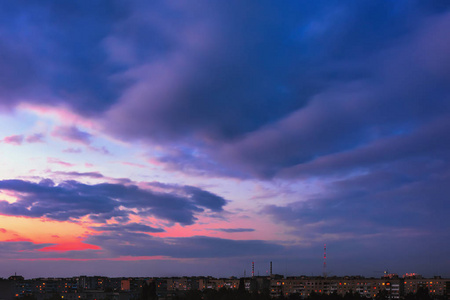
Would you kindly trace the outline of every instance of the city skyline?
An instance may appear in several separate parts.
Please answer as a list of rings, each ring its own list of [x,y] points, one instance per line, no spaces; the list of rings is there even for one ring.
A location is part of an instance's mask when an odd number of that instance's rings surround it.
[[[37,278],[26,280],[21,276],[12,276],[5,280],[0,280],[2,297],[6,299],[12,299],[28,297],[46,299],[54,297],[74,300],[79,299],[135,299],[139,297],[146,299],[171,299],[179,297],[193,298],[200,300],[205,298],[220,299],[253,299],[257,298],[264,299],[290,298],[301,299],[329,299],[365,299],[447,299],[450,291],[450,279],[437,276],[433,278],[427,278],[414,274],[402,278],[392,274],[378,278],[366,278],[359,276],[331,277],[318,277],[300,276],[284,278],[279,275],[241,278],[187,277],[131,277],[114,278],[98,276],[81,276],[69,278]]]
[[[273,260],[275,274],[323,274],[324,248],[327,244],[326,273],[338,276],[346,274],[373,276],[386,269],[399,274],[415,272],[428,277],[435,275],[450,277],[450,228],[448,218],[450,210],[450,2],[446,1],[259,1],[106,1],[52,1],[0,2],[0,278],[16,273],[28,277],[67,277],[81,274],[111,276],[178,276],[183,275],[242,276],[253,260],[259,273],[268,272],[268,263]]]

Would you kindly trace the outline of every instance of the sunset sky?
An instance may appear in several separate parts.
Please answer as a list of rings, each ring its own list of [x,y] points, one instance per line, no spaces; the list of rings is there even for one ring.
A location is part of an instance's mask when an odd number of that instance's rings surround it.
[[[403,1],[288,0],[284,1],[201,0],[127,1],[34,0],[0,2],[0,278],[17,273],[27,278],[87,275],[126,276],[170,276],[191,275],[240,276],[251,274],[251,261],[255,262],[255,274],[266,275],[272,260],[274,273],[289,275],[322,275],[323,247],[327,244],[327,274],[332,275],[359,275],[379,277],[385,269],[401,275],[407,272],[450,277],[450,16],[449,0]]]

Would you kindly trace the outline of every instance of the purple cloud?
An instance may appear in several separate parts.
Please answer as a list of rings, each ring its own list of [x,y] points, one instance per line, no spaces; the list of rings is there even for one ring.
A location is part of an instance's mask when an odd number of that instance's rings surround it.
[[[37,134],[30,135],[26,137],[25,141],[28,143],[44,143],[44,135],[40,133],[35,133]]]
[[[89,148],[91,151],[98,152],[104,155],[109,155],[111,154],[109,150],[105,147],[104,146],[99,148],[90,146]]]
[[[57,137],[65,141],[84,144],[85,145],[90,145],[91,141],[92,135],[86,132],[79,130],[77,127],[73,126],[56,126],[52,133],[52,136]]]
[[[72,177],[80,177],[99,178],[104,178],[104,177],[101,173],[97,172],[78,172],[74,171],[70,172],[56,171],[52,174],[61,175]]]
[[[82,149],[78,148],[66,148],[68,149],[64,149],[63,152],[66,153],[81,153],[82,151]]]
[[[0,241],[0,257],[3,258],[9,259],[22,258],[28,255],[37,252],[35,251],[43,248],[54,245],[54,244],[43,243],[41,244],[34,243],[27,241]]]

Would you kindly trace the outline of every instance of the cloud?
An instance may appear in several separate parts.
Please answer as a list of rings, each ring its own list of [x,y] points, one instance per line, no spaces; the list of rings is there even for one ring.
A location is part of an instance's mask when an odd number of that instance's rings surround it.
[[[64,149],[63,152],[66,153],[81,153],[82,151],[82,149],[78,148],[66,148],[68,149]]]
[[[206,14],[193,8],[184,7],[183,16],[188,19],[193,10],[200,15],[196,22],[182,28],[185,33],[162,36],[178,46],[169,49],[150,63],[143,57],[137,58],[138,66],[130,68],[123,76],[133,82],[126,88],[118,101],[106,114],[104,121],[105,129],[125,139],[142,139],[165,146],[161,154],[150,159],[169,169],[202,176],[256,177],[270,179],[279,175],[296,177],[302,174],[291,169],[309,164],[314,160],[350,151],[374,143],[418,134],[436,118],[445,118],[450,112],[448,104],[450,90],[445,83],[448,75],[439,61],[446,65],[446,44],[439,42],[447,39],[435,37],[433,33],[448,34],[449,12],[435,14],[434,8],[413,6],[410,10],[401,10],[402,4],[385,3],[381,4],[333,4],[325,6],[304,3],[300,6],[289,5],[271,9],[271,4],[264,2],[255,14],[251,20],[236,12],[239,4],[230,4],[231,11],[226,10],[218,4],[207,5],[213,13]],[[219,25],[232,18],[236,21],[226,31]],[[149,24],[130,21],[134,28],[143,28]],[[120,33],[113,33],[109,38],[118,41],[123,38]],[[155,22],[156,28],[165,27],[165,21]],[[409,28],[407,24],[413,15],[415,26]],[[259,47],[266,42],[270,47]],[[196,35],[201,30],[205,30],[201,36]],[[126,40],[132,46],[135,41]]]
[[[238,259],[266,257],[280,257],[288,252],[287,248],[276,243],[258,240],[233,240],[203,236],[159,238],[143,233],[119,229],[115,230],[88,236],[82,244],[70,245],[81,248],[76,250],[70,250],[58,251],[60,245],[54,244],[35,244],[31,242],[0,242],[0,257],[9,259],[44,260],[64,259],[69,260],[95,260],[97,264],[102,260],[120,260],[129,257],[139,257],[143,259],[154,257],[164,257],[172,259],[182,259],[187,258],[196,259],[225,258],[234,258]]]
[[[26,137],[25,141],[28,143],[44,143],[44,139],[43,141],[44,135],[41,133],[35,133],[37,134],[30,135]]]
[[[198,205],[209,209],[214,212],[220,212],[227,201],[223,198],[214,194],[196,187],[192,186],[171,184],[166,184],[158,182],[148,182],[147,185],[154,188],[166,190],[175,192],[185,196]]]
[[[77,127],[73,126],[56,126],[52,133],[52,136],[57,137],[65,141],[77,143],[80,143],[84,145],[90,145],[91,143],[92,135],[86,132],[79,130]]]
[[[450,192],[448,185],[444,184],[450,177],[448,170],[448,164],[438,160],[434,162],[427,160],[417,159],[413,161],[408,160],[392,163],[367,172],[356,173],[350,176],[343,178],[338,177],[326,183],[324,181],[321,192],[305,195],[303,200],[287,204],[272,204],[264,206],[261,213],[271,216],[274,221],[286,225],[292,233],[303,238],[304,242],[309,242],[326,239],[331,240],[346,240],[350,243],[356,243],[364,237],[390,237],[399,231],[426,235],[437,240],[448,234],[444,225],[446,217],[445,213],[450,207],[444,196]],[[393,240],[392,245],[400,246]]]
[[[62,175],[70,177],[80,177],[99,178],[104,178],[104,177],[101,173],[97,172],[79,172],[73,171],[71,172],[55,171],[54,174],[58,175]]]
[[[38,244],[26,241],[0,241],[0,258],[18,258],[22,257],[28,253],[30,253],[48,246],[52,246],[53,244],[44,243]]]
[[[52,164],[56,164],[67,167],[71,167],[75,166],[74,164],[63,161],[57,158],[48,157],[47,160],[47,162]]]
[[[448,249],[446,219],[449,171],[450,61],[450,4],[445,1],[293,1],[280,3],[271,1],[245,2],[232,0],[225,2],[200,1],[197,5],[163,1],[100,1],[93,5],[78,1],[22,3],[0,3],[0,79],[1,109],[12,109],[22,104],[64,107],[78,117],[90,120],[96,129],[120,139],[159,149],[149,155],[149,161],[170,172],[176,171],[210,178],[217,176],[261,180],[293,186],[302,183],[316,187],[314,191],[298,190],[294,196],[301,200],[286,204],[276,197],[267,198],[262,212],[289,229],[294,238],[310,245],[326,239],[336,241],[342,249],[376,249],[383,253],[395,248],[397,254],[440,244],[439,249]],[[88,185],[69,181],[56,185],[45,181],[39,191],[32,182],[24,190],[16,203],[2,203],[2,211],[11,214],[71,220],[87,216],[96,222],[115,221],[126,224],[136,214],[143,217],[150,216],[174,223],[191,224],[206,211],[221,213],[227,200],[204,190],[182,186],[148,184],[148,190],[131,184],[125,179],[120,184]],[[94,137],[74,126],[61,126],[54,129],[52,136],[90,148]],[[416,232],[429,234],[424,244],[404,243],[410,249],[401,249],[400,236],[411,236]],[[237,246],[245,245],[199,239],[172,241],[193,250],[191,243]],[[133,240],[143,254],[152,244],[162,254],[161,240],[143,236],[142,244]],[[112,232],[96,236],[117,253],[126,253],[127,245],[113,246]],[[48,163],[69,164],[51,158]],[[87,172],[71,176],[97,176]],[[174,258],[183,255],[172,251]],[[370,240],[367,248],[360,246]]]
[[[31,4],[24,7],[16,4],[10,5],[2,4],[0,11],[1,27],[5,29],[0,40],[2,45],[0,65],[0,91],[3,97],[2,106],[10,107],[20,103],[25,99],[29,102],[54,105],[65,104],[79,111],[94,113],[108,106],[115,93],[116,86],[107,79],[109,73],[114,71],[114,66],[106,63],[104,52],[100,44],[107,35],[116,21],[121,20],[126,14],[126,5],[114,4],[107,1],[102,1],[95,5],[88,7],[77,2],[52,4],[48,3]],[[40,16],[36,19],[29,19],[25,22],[17,22],[22,18],[23,13]],[[72,27],[73,22],[77,25]],[[47,50],[42,51],[43,47]]]
[[[146,168],[146,166],[142,164],[140,164],[129,162],[121,162],[122,165],[131,166],[141,168]]]
[[[156,228],[142,224],[136,223],[129,223],[127,224],[109,224],[101,226],[97,226],[89,227],[92,229],[98,231],[104,231],[125,232],[137,232],[156,233],[165,232],[165,230],[161,228]]]
[[[248,228],[217,228],[212,230],[228,233],[235,233],[250,232],[254,232],[255,230],[256,229]]]
[[[193,202],[202,207],[207,208],[214,212],[219,212],[223,210],[223,207],[226,203],[225,199],[221,197],[209,192],[196,187],[190,186],[184,186],[182,189],[190,198]]]
[[[3,139],[3,142],[8,144],[17,145],[21,145],[24,139],[24,136],[22,135],[11,135],[13,136],[8,136]]]
[[[175,258],[203,258],[226,257],[252,257],[266,255],[284,251],[284,247],[274,243],[258,240],[237,240],[225,239],[202,236],[166,238],[159,238],[140,233],[121,233],[93,235],[88,237],[85,242],[99,246],[111,255],[116,256],[158,256],[160,255]]]
[[[236,177],[238,178],[245,177],[245,173],[235,168],[220,164],[215,161],[213,157],[208,156],[206,153],[202,153],[191,148],[182,146],[171,146],[170,148],[166,148],[157,156],[153,156],[149,157],[149,163],[158,165],[171,172],[176,171],[182,172],[189,175],[209,177],[212,176],[219,176]]]
[[[198,6],[167,2],[145,3],[138,1],[124,3],[104,1],[92,8],[79,3],[38,4],[21,7],[11,4],[0,17],[3,29],[1,70],[3,105],[12,107],[24,101],[49,105],[62,105],[102,126],[105,132],[125,140],[137,140],[159,145],[160,153],[152,159],[168,169],[202,176],[255,177],[268,179],[279,176],[302,176],[291,169],[320,158],[350,151],[374,142],[405,134],[413,134],[433,119],[449,115],[448,50],[447,40],[450,16],[448,5],[381,1],[376,3],[357,3],[337,1],[330,3],[304,1],[279,4],[268,1],[243,4],[237,1],[218,3],[204,1]],[[56,127],[52,135],[68,141],[90,146],[92,135],[73,126]],[[22,23],[21,11],[42,17]]]
[[[109,155],[111,154],[109,150],[105,147],[104,146],[99,148],[97,147],[90,146],[88,149],[92,151],[100,153],[104,155]]]
[[[88,216],[100,223],[113,218],[117,220],[128,221],[128,216],[135,214],[141,216],[152,216],[166,221],[188,225],[192,224],[197,220],[196,215],[209,210],[220,213],[227,202],[221,197],[194,187],[184,186],[177,191],[170,190],[157,192],[147,189],[142,189],[134,185],[130,185],[103,183],[94,185],[89,185],[71,180],[55,185],[50,179],[36,183],[20,180],[6,180],[0,181],[0,190],[5,190],[17,193],[18,200],[12,204],[5,201],[0,201],[0,213],[5,215],[24,216],[38,218],[42,217],[61,221],[70,220],[75,221],[81,217]]]
[[[274,6],[269,2],[250,4],[248,8],[239,3],[224,4],[205,2],[205,10],[183,5],[166,5],[169,11],[179,12],[177,19],[152,19],[148,22],[137,17],[122,25],[138,28],[137,33],[154,30],[162,43],[170,45],[164,52],[158,51],[156,44],[139,42],[146,37],[137,35],[125,39],[122,29],[111,33],[109,40],[118,41],[108,45],[111,52],[117,49],[117,42],[126,40],[126,45],[138,45],[147,50],[148,56],[137,57],[140,66],[130,68],[120,76],[125,80],[134,82],[124,90],[122,95],[108,113],[108,118],[119,122],[107,122],[108,128],[124,137],[145,137],[157,140],[175,139],[193,135],[214,139],[232,139],[257,129],[264,124],[278,119],[293,109],[301,107],[307,102],[306,96],[312,93],[314,89],[305,89],[301,98],[294,93],[285,92],[284,84],[288,81],[287,74],[296,72],[291,59],[297,61],[303,58],[301,52],[290,50],[286,45],[299,49],[300,44],[291,39],[292,29],[286,26],[301,26],[308,18],[300,7]],[[264,14],[255,13],[250,21],[245,13],[246,9]],[[170,22],[177,30],[168,32],[164,30]],[[303,80],[310,81],[307,76],[302,76]],[[142,12],[134,12],[139,16]],[[230,23],[230,18],[236,22]]]
[[[450,143],[446,138],[447,133],[450,128],[449,116],[445,116],[428,123],[424,125],[413,132],[381,138],[356,148],[340,152],[322,156],[302,164],[295,165],[280,172],[280,177],[314,176],[317,175],[345,174],[353,170],[366,171],[382,166],[388,163],[393,163],[427,157],[431,160],[442,159],[447,161],[448,157],[447,153],[450,149]]]

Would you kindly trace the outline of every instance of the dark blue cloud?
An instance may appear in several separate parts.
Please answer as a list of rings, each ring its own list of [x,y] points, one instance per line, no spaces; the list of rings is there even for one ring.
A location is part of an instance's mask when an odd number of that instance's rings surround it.
[[[175,136],[198,135],[220,140],[240,137],[283,118],[311,102],[312,97],[335,85],[373,77],[370,63],[363,63],[366,58],[395,45],[400,39],[408,36],[430,11],[421,13],[415,5],[401,4],[384,1],[375,3],[327,2],[321,4],[308,2],[277,4],[263,1],[255,4],[231,2],[226,4],[206,4],[200,7],[185,7],[181,16],[189,26],[177,29],[187,34],[170,36],[178,47],[165,50],[161,65],[147,67],[134,76],[137,82],[126,91],[127,98],[135,98],[119,106],[121,114],[113,115],[126,121],[131,113],[146,123],[124,122],[126,126],[117,126],[117,131],[132,136],[146,136],[153,139],[169,139]],[[190,45],[190,35],[201,34],[210,40],[204,42],[199,36],[195,45]],[[181,53],[180,62],[171,59],[172,52]],[[138,22],[133,25],[138,28],[144,25]],[[410,24],[410,16],[418,23]],[[196,15],[197,21],[193,21],[191,15]],[[149,114],[154,117],[144,119]]]
[[[98,231],[113,231],[117,232],[119,231],[130,232],[128,231],[135,232],[141,232],[152,233],[165,232],[165,230],[161,228],[156,228],[142,224],[136,223],[130,223],[126,224],[106,224],[108,225],[89,227],[92,229]]]
[[[216,212],[222,211],[222,207],[226,202],[223,198],[208,192],[189,186],[183,187],[186,191],[181,195],[173,191],[163,192],[155,192],[151,190],[145,190],[133,185],[112,184],[108,183],[89,185],[74,181],[65,181],[57,185],[50,180],[43,180],[40,184],[19,180],[2,180],[0,184],[0,190],[18,192],[18,200],[12,204],[5,201],[0,201],[0,213],[7,215],[36,217],[44,217],[57,220],[76,220],[84,216],[89,216],[94,220],[104,222],[108,219],[115,218],[120,221],[127,221],[130,214],[136,214],[146,216],[151,216],[172,222],[177,222],[183,225],[193,224],[196,219],[195,215],[203,212],[207,209]],[[137,209],[137,213],[132,211]],[[124,207],[124,210],[119,207]]]
[[[214,212],[219,212],[223,210],[223,207],[226,203],[225,199],[221,197],[209,192],[196,187],[190,186],[184,186],[183,189],[190,197],[192,201],[198,205],[209,209]]]
[[[448,46],[446,42],[449,21],[448,7],[389,1],[353,3],[341,2],[286,4],[273,8],[269,2],[241,7],[236,3],[206,5],[199,8],[189,7],[181,14],[189,25],[183,28],[186,35],[173,33],[170,37],[178,47],[165,48],[164,56],[154,59],[160,63],[146,64],[128,75],[135,81],[124,92],[124,98],[107,114],[114,122],[105,121],[109,129],[125,138],[142,138],[167,144],[166,153],[152,158],[166,165],[168,169],[208,176],[213,173],[224,176],[273,178],[281,172],[295,177],[301,175],[290,170],[310,163],[319,158],[354,150],[375,142],[418,135],[437,118],[446,118],[450,111],[448,103]],[[205,28],[209,29],[192,43],[189,39],[191,34],[195,36]],[[151,23],[165,28],[165,21]],[[197,22],[190,20],[191,14],[197,14]],[[149,26],[138,22],[135,27]],[[178,54],[172,59],[172,52]],[[141,56],[141,63],[147,61]],[[442,10],[437,14],[436,7]]]
[[[3,29],[0,43],[3,54],[0,62],[2,66],[0,76],[8,80],[2,80],[2,90],[7,102],[1,104],[18,103],[20,96],[30,96],[30,101],[41,103],[53,103],[63,101],[79,111],[86,113],[91,113],[108,106],[114,100],[115,86],[110,83],[107,77],[114,72],[114,66],[107,64],[105,52],[101,45],[102,41],[108,34],[115,21],[121,19],[122,15],[127,14],[124,6],[108,1],[85,4],[75,1],[67,1],[63,3],[51,1],[42,1],[7,3],[1,4],[1,25]]]

